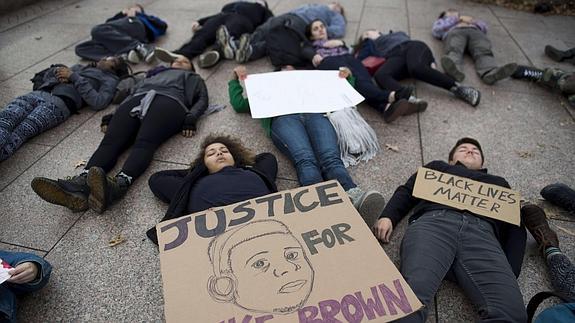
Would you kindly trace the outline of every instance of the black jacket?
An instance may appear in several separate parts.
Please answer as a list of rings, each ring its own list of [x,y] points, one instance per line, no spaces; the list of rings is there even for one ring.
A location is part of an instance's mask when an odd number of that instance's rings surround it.
[[[152,183],[153,177],[168,172],[172,175],[184,177],[183,183],[178,190],[175,197],[171,200],[167,212],[160,222],[180,217],[188,214],[188,204],[191,191],[197,181],[201,178],[208,175],[207,169],[202,163],[202,165],[188,169],[172,171],[164,171],[153,174],[150,178],[149,183],[153,193],[162,200],[166,201],[162,195],[154,191]],[[277,175],[277,159],[272,153],[263,153],[256,156],[255,164],[252,166],[246,166],[245,169],[252,171],[261,177],[271,192],[277,192],[277,188],[275,184],[275,180]],[[155,226],[146,231],[148,238],[158,245],[156,227]]]
[[[417,172],[408,179],[405,184],[398,187],[384,209],[380,217],[386,217],[390,219],[395,227],[399,221],[413,209],[413,213],[409,220],[410,224],[426,212],[436,210],[448,209],[472,214],[483,218],[494,226],[495,233],[510,264],[515,275],[518,276],[520,272],[524,254],[526,242],[526,232],[522,223],[520,227],[505,222],[486,217],[467,211],[462,211],[440,204],[416,198],[412,194],[414,188]],[[462,164],[451,165],[443,161],[432,161],[424,166],[424,167],[458,176],[465,177],[477,181],[509,188],[511,187],[504,178],[486,173],[488,170],[471,170],[467,168]]]
[[[204,25],[208,20],[222,13],[227,14],[234,13],[243,16],[249,20],[252,24],[254,29],[265,22],[270,18],[273,17],[273,13],[265,6],[258,3],[254,3],[238,1],[227,4],[222,7],[221,12],[215,15],[205,17],[198,20],[199,25]]]

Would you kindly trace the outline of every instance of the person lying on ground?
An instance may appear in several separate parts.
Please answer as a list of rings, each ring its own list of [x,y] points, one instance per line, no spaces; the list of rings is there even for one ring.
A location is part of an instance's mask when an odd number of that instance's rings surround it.
[[[122,102],[110,120],[103,139],[81,173],[69,179],[54,180],[42,177],[35,177],[31,184],[34,191],[43,199],[50,203],[64,206],[75,212],[85,211],[89,208],[100,214],[125,195],[131,184],[150,166],[154,153],[160,145],[179,132],[187,138],[195,134],[197,122],[208,106],[208,93],[203,79],[195,73],[192,63],[182,55],[172,63],[170,67],[157,67],[148,71],[145,79],[135,87],[133,93]],[[132,148],[120,171],[112,178],[105,175],[112,170],[121,154],[131,146]]]
[[[385,62],[375,71],[374,78],[380,87],[395,91],[399,90],[404,86],[398,82],[410,77],[444,89],[451,92],[458,98],[474,107],[480,103],[480,93],[477,89],[457,83],[454,78],[437,70],[435,60],[429,46],[420,40],[411,40],[407,34],[401,31],[384,34],[378,30],[370,29],[363,33],[358,44],[355,48],[355,54],[359,60],[372,56],[385,58]]]
[[[372,224],[381,212],[385,204],[382,194],[376,191],[366,191],[358,187],[345,167],[341,158],[337,134],[331,122],[324,113],[297,113],[261,119],[261,125],[276,147],[287,157],[291,160],[296,170],[299,184],[305,186],[314,184],[333,179],[337,180],[350,197],[355,207],[368,224]],[[250,107],[248,99],[243,96],[243,90],[240,80],[247,78],[247,69],[243,66],[238,66],[233,71],[232,78],[228,83],[228,88],[230,103],[237,113],[250,113]],[[343,69],[340,73],[340,77],[347,78],[350,83],[354,82],[350,69]]]
[[[463,81],[465,75],[462,71],[462,62],[464,53],[467,49],[475,64],[475,69],[478,75],[485,84],[492,85],[499,81],[508,77],[514,72],[517,66],[514,62],[502,66],[498,66],[493,55],[491,42],[487,35],[487,24],[483,21],[470,16],[462,15],[455,9],[448,9],[440,14],[438,18],[434,23],[432,27],[432,35],[436,38],[443,40],[445,47],[445,54],[441,59],[441,65],[445,72],[459,82]]]
[[[420,301],[425,305],[423,309],[397,322],[425,322],[434,297],[444,279],[456,282],[470,299],[477,311],[478,320],[496,322],[526,322],[527,317],[522,295],[516,279],[520,272],[526,244],[526,232],[524,226],[516,226],[499,220],[414,197],[413,193],[417,173],[410,177],[406,183],[397,188],[373,229],[376,237],[385,243],[389,242],[394,228],[398,225],[399,221],[413,210],[401,244],[400,254],[401,262],[400,271]],[[436,160],[424,165],[428,168],[485,183],[510,188],[509,183],[504,178],[489,174],[484,167],[484,153],[478,141],[471,138],[463,138],[458,140],[449,153],[448,162]]]
[[[220,12],[214,15],[202,18],[192,23],[192,29],[193,35],[191,39],[177,50],[171,51],[159,48],[155,51],[157,58],[163,61],[167,61],[176,54],[185,56],[191,60],[196,56],[200,55],[198,62],[199,67],[204,68],[211,67],[217,63],[222,55],[228,59],[233,59],[235,47],[230,45],[242,35],[252,33],[258,27],[273,17],[273,13],[269,9],[266,1],[258,2],[237,1],[224,5]],[[216,50],[204,51],[216,43]]]
[[[148,181],[151,191],[162,201],[170,205],[162,221],[205,210],[214,207],[227,205],[277,192],[277,188],[275,182],[277,174],[277,161],[274,155],[270,153],[263,153],[256,155],[236,138],[225,135],[214,134],[206,137],[201,145],[200,151],[192,163],[190,168],[178,170],[167,170],[158,172],[152,175]],[[155,226],[147,231],[147,236],[157,245],[157,236]]]
[[[396,90],[384,89],[380,88],[374,84],[369,73],[359,60],[351,54],[344,41],[337,39],[329,39],[326,27],[321,20],[314,20],[307,28],[306,35],[312,43],[314,54],[311,61],[318,70],[337,70],[341,67],[346,67],[350,69],[356,79],[355,88],[361,95],[365,97],[368,104],[383,114],[384,121],[389,123],[394,121],[401,116],[405,116],[411,114],[424,111],[427,107],[427,102],[412,98],[413,94],[413,88],[404,86]],[[304,52],[308,48],[302,48]]]
[[[147,14],[144,10],[143,6],[139,4],[135,4],[122,10],[111,18],[107,19],[105,23],[95,26],[91,31],[91,40],[78,44],[75,48],[76,55],[87,60],[97,61],[105,57],[112,56],[123,56],[125,60],[131,63],[136,64],[142,61],[150,64],[154,58],[154,46],[150,44],[166,33],[167,26],[166,22],[155,16]]]
[[[106,108],[112,101],[120,78],[128,74],[128,67],[122,59],[117,57],[106,57],[97,62],[86,65],[77,64],[70,67],[57,63],[33,76],[33,91],[18,97],[8,103],[4,109],[0,110],[0,161],[4,161],[13,155],[27,140],[60,124],[69,118],[71,114],[76,114],[84,105],[96,111]]]

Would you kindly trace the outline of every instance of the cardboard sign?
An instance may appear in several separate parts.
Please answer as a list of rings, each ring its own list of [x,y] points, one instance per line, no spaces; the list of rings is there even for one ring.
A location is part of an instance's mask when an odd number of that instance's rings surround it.
[[[167,322],[243,323],[256,322],[368,322],[385,322],[397,319],[420,309],[422,305],[383,250],[337,181],[330,181],[319,184],[281,192],[223,207],[208,210],[158,224],[156,228],[158,233],[165,305],[165,314]]]
[[[354,106],[361,102],[365,99],[351,86],[347,80],[339,77],[337,71],[283,71],[248,75],[245,81],[247,97],[249,101],[252,118],[264,118],[297,113],[322,113],[335,111]]]
[[[520,225],[520,196],[519,192],[499,186],[476,181],[467,178],[445,173],[424,167],[419,167],[417,175],[415,185],[413,192],[413,196],[433,202],[445,205],[462,210],[467,210],[474,213],[506,222],[517,225]]]

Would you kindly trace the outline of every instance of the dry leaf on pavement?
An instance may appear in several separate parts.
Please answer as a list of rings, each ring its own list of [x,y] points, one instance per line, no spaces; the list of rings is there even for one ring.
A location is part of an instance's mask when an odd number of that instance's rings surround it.
[[[395,152],[399,152],[399,147],[395,145],[385,144],[385,148],[388,150],[394,151]]]
[[[85,160],[80,160],[78,161],[74,164],[75,169],[76,168],[78,168],[86,165],[87,163],[87,161]]]
[[[108,242],[108,246],[111,247],[113,247],[126,241],[126,239],[120,234],[119,234],[113,238]]]

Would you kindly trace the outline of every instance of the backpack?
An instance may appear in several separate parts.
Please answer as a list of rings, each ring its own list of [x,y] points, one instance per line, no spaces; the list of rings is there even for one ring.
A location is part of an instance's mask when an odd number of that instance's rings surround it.
[[[295,67],[304,67],[310,64],[301,54],[302,48],[302,42],[306,42],[306,39],[302,39],[301,35],[293,29],[283,25],[279,25],[272,28],[266,36],[266,43],[268,54],[272,63],[275,67],[279,67],[287,65],[291,65]]]
[[[563,302],[563,303],[552,306],[542,311],[535,320],[535,323],[571,322],[575,322],[575,303],[571,302],[559,293],[553,292],[539,292],[531,298],[527,306],[528,322],[531,323],[536,310],[541,303],[546,299],[553,296],[560,298]]]

